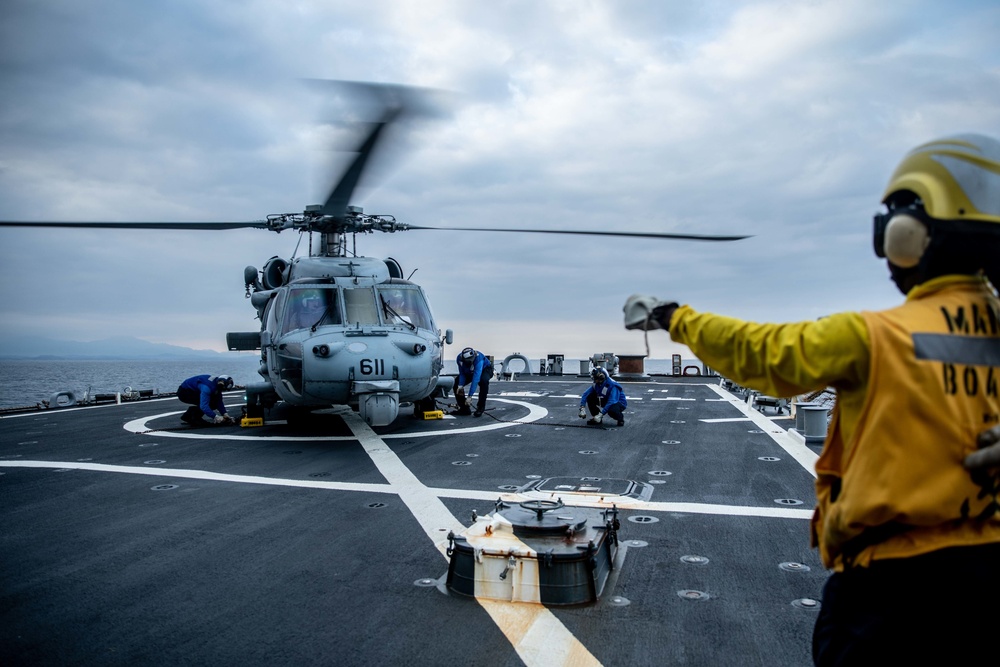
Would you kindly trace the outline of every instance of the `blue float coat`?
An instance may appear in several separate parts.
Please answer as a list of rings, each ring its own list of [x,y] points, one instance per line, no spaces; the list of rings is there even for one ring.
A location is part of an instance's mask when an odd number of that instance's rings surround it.
[[[216,388],[216,384],[212,382],[212,375],[200,375],[186,379],[180,386],[183,388],[190,389],[199,392],[199,407],[205,415],[211,418],[215,417],[215,411],[211,406],[211,400]],[[220,399],[218,402],[220,406],[219,411],[222,415],[226,414],[224,403]],[[221,399],[221,390],[219,394]]]
[[[476,355],[471,369],[464,364],[460,353],[456,359],[459,371],[458,382],[459,386],[464,386],[471,383],[471,389],[468,395],[470,399],[475,393],[479,385],[483,370],[489,363],[487,357],[482,353],[476,350]]]
[[[627,400],[623,388],[608,376],[601,385],[592,384],[582,395],[580,401],[580,407],[586,405],[588,396],[596,392],[599,400],[607,398],[601,410],[601,414],[607,414],[608,407],[616,404],[620,404],[622,409],[627,408]]]

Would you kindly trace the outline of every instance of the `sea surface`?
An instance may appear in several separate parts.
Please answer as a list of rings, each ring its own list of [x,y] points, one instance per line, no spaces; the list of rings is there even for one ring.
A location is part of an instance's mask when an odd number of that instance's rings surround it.
[[[152,390],[154,394],[175,393],[179,384],[188,377],[203,374],[232,376],[237,386],[262,380],[257,373],[260,358],[254,354],[224,355],[217,360],[74,360],[32,359],[0,360],[0,408],[35,406],[58,392],[72,392],[79,401],[88,395]],[[664,374],[671,372],[671,359],[646,359],[644,365],[645,373]],[[564,359],[563,374],[572,377],[581,372],[581,359]],[[456,361],[447,360],[444,369],[445,374],[457,374]],[[523,361],[511,360],[509,371],[523,372]],[[538,373],[540,359],[529,359],[532,372]],[[499,373],[503,358],[494,360]],[[589,361],[583,360],[585,366],[589,366]],[[692,360],[683,363],[699,363]]]
[[[256,372],[260,362],[259,356],[250,354],[222,355],[219,359],[177,360],[72,360],[34,359],[0,360],[0,408],[33,406],[59,392],[73,392],[78,401],[89,391],[91,395],[124,392],[128,387],[135,391],[152,390],[156,393],[175,393],[180,383],[191,376],[203,374],[232,376],[238,385],[262,380]]]

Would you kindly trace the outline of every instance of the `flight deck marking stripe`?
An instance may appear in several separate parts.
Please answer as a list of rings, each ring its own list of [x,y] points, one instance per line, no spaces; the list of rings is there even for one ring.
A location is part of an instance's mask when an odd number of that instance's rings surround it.
[[[355,436],[291,436],[233,435],[213,431],[213,426],[207,425],[203,428],[193,428],[189,430],[177,431],[156,430],[147,426],[147,421],[182,414],[183,410],[142,417],[128,422],[122,427],[127,431],[138,434],[160,437],[188,439],[245,441],[250,440],[268,441],[275,440],[294,442],[323,441],[329,442],[357,440]],[[490,400],[522,406],[528,410],[528,415],[515,422],[505,422],[495,421],[462,428],[437,429],[420,432],[389,434],[381,436],[385,439],[406,439],[446,435],[472,433],[509,428],[522,424],[536,421],[547,415],[547,411],[541,407],[525,402],[499,398],[491,398]]]
[[[614,506],[622,510],[639,510],[647,512],[673,512],[741,517],[755,517],[801,519],[809,519],[812,515],[812,509],[795,509],[779,507],[731,506],[727,505],[686,502],[653,502],[619,496],[610,497],[604,500],[596,500],[601,496],[589,495],[572,496],[565,495],[560,496],[568,505],[576,507],[610,508]],[[454,498],[475,499],[492,502],[496,501],[498,494],[494,492],[437,488],[433,488],[429,490],[440,498]],[[535,492],[524,494],[500,493],[500,499],[509,503],[517,503],[527,499],[550,499],[552,494]]]
[[[787,453],[814,477],[816,477],[815,467],[818,455],[778,426],[765,416],[744,402],[734,398],[717,385],[705,385],[731,404],[741,412],[770,437]],[[779,432],[773,432],[777,428]]]
[[[395,490],[386,484],[353,483],[288,479],[257,476],[220,473],[191,469],[180,469],[115,465],[84,462],[24,461],[0,461],[0,467],[43,468],[60,468],[122,473],[164,477],[245,483],[265,485],[352,491],[373,492],[395,494]]]
[[[392,494],[399,495],[398,489],[388,484],[356,483],[304,480],[221,473],[200,470],[129,466],[72,461],[10,460],[0,460],[0,468],[65,469],[72,469],[176,478],[288,487]],[[572,506],[606,508],[614,504],[620,509],[662,512],[678,512],[700,514],[802,519],[811,517],[811,510],[784,508],[733,506],[677,502],[649,502],[617,496],[613,501],[600,502],[586,497],[572,498]],[[494,502],[498,497],[507,502],[520,502],[524,497],[517,494],[500,494],[490,491],[435,488],[427,487],[428,492],[439,498],[459,498]]]
[[[737,418],[727,418],[705,419],[699,419],[700,422],[707,423],[719,423],[736,422],[740,422],[751,421],[746,417],[739,417]]]
[[[539,604],[500,602],[476,598],[511,643],[519,656],[529,667],[545,665],[601,665],[598,661],[549,609]],[[466,527],[453,516],[438,496],[421,482],[360,416],[347,408],[339,413],[384,477],[397,492],[441,554],[446,557],[447,544],[446,531],[463,532]]]

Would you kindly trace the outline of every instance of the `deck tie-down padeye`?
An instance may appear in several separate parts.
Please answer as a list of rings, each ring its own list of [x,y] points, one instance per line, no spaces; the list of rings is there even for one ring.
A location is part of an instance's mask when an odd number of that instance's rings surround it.
[[[447,589],[455,593],[480,598],[518,602],[533,602],[551,605],[567,605],[597,602],[613,570],[618,552],[618,531],[620,527],[617,508],[601,509],[566,506],[561,499],[553,500],[529,500],[512,507],[498,500],[493,515],[473,516],[474,523],[460,536],[449,532]]]

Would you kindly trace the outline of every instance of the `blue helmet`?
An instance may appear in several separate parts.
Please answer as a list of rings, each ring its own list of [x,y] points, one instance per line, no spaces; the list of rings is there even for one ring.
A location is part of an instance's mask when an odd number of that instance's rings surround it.
[[[592,369],[591,374],[592,379],[595,384],[601,384],[607,379],[608,375],[607,370],[599,366]]]

